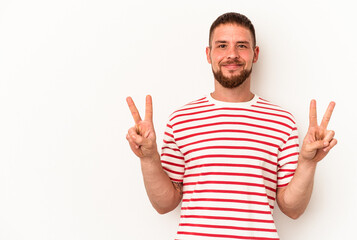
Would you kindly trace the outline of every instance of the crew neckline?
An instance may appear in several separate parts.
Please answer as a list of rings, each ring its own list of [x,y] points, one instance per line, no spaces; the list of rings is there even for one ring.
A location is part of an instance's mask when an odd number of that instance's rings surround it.
[[[254,96],[251,100],[244,102],[229,102],[221,101],[214,99],[211,95],[211,93],[210,93],[205,97],[212,103],[213,103],[218,106],[233,107],[249,107],[254,104],[258,101],[259,97],[258,95],[254,94]]]

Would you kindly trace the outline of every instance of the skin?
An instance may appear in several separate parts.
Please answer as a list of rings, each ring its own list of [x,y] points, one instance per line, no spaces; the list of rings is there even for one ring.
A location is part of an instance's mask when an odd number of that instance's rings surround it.
[[[213,72],[221,69],[224,76],[229,77],[240,74],[243,69],[251,69],[254,63],[258,61],[259,51],[259,46],[253,46],[253,40],[249,30],[234,24],[226,24],[224,25],[220,25],[214,30],[210,46],[206,48],[206,55],[208,63],[211,64]],[[215,91],[211,94],[213,98],[221,101],[230,102],[245,102],[251,100],[254,95],[250,90],[251,75],[242,85],[237,88],[231,89],[225,88],[222,86],[215,80]],[[232,64],[225,66],[225,62],[236,60],[242,64]],[[220,65],[224,65],[221,68]]]
[[[317,163],[322,160],[337,143],[334,131],[326,130],[336,103],[330,103],[319,126],[317,121],[316,106],[316,101],[312,100],[310,104],[309,121],[309,127],[302,144],[298,160],[298,166],[294,175],[290,183],[285,187],[277,189],[277,202],[281,210],[288,216],[294,219],[298,218],[305,210],[311,197],[314,179]],[[136,156],[140,159],[145,187],[149,198],[154,208],[161,214],[166,213],[176,208],[182,198],[182,184],[172,182],[162,168],[156,142],[156,138],[152,118],[153,113],[152,98],[148,95],[146,99],[145,117],[143,121],[132,99],[128,97],[127,102],[136,125],[129,129],[127,139],[132,150]],[[253,45],[252,37],[248,29],[234,24],[220,25],[214,30],[211,45],[205,49],[208,63],[211,64],[213,71],[221,70],[225,77],[230,77],[240,74],[243,69],[250,69],[258,59],[259,53],[259,47]],[[245,102],[251,100],[254,95],[250,90],[251,77],[249,76],[244,83],[235,88],[230,89],[222,87],[215,79],[215,91],[211,94],[216,100],[230,102]],[[239,64],[230,64],[234,60]]]

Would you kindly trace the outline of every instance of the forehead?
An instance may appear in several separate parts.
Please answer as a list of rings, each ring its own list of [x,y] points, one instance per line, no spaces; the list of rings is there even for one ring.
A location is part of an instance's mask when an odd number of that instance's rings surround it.
[[[247,41],[251,43],[252,43],[252,36],[249,29],[240,25],[234,24],[229,24],[222,24],[217,26],[214,30],[212,34],[212,43],[215,43],[215,41]]]

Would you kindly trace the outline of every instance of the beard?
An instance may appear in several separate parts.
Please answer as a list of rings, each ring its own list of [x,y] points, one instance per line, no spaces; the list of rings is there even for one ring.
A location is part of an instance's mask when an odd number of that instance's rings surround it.
[[[250,75],[252,71],[252,69],[251,67],[248,71],[247,69],[241,71],[240,74],[229,77],[224,76],[221,70],[219,68],[219,70],[215,72],[212,67],[212,70],[214,77],[223,87],[232,89],[233,88],[239,87],[242,83],[243,84]]]

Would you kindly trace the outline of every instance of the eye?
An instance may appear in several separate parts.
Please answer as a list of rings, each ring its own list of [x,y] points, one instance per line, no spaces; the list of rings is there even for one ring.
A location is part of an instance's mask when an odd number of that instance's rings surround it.
[[[239,44],[237,47],[240,49],[246,49],[247,47],[247,46],[243,44]]]
[[[224,49],[224,47],[225,49],[227,45],[225,44],[222,44],[218,45],[218,48]]]

